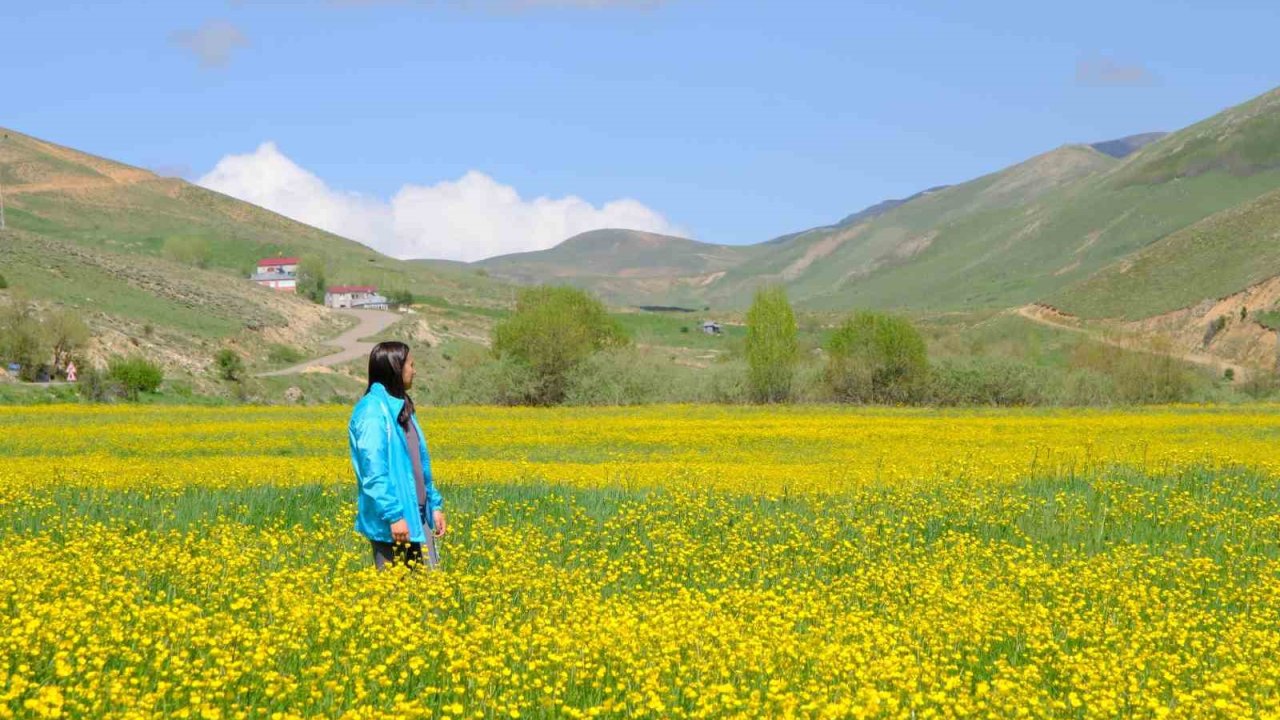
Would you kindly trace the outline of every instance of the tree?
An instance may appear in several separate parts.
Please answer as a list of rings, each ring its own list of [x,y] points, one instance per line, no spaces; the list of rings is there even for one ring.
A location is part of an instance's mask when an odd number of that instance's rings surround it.
[[[783,288],[779,286],[767,286],[757,291],[747,317],[746,355],[748,363],[748,384],[755,402],[784,402],[791,396],[795,364],[799,354],[795,316]]]
[[[326,286],[325,265],[323,261],[315,257],[307,257],[302,259],[298,272],[296,287],[297,293],[319,304],[324,302]]]
[[[166,259],[176,262],[202,268],[206,268],[210,264],[212,253],[209,243],[204,238],[187,236],[174,236],[165,239],[162,249],[162,256]]]
[[[44,324],[46,337],[52,352],[55,372],[63,370],[71,359],[73,354],[87,346],[91,337],[90,329],[77,312],[67,307],[55,311],[47,317]]]
[[[540,286],[519,291],[515,313],[495,326],[493,333],[493,353],[499,357],[509,357],[530,366],[536,380],[528,401],[534,404],[548,405],[561,402],[565,396],[570,372],[593,353],[606,348],[625,346],[629,341],[619,323],[609,315],[600,301],[582,290],[568,287]]]
[[[230,348],[223,348],[215,354],[215,365],[218,371],[219,377],[225,380],[234,382],[239,380],[245,369],[244,362],[240,355]]]
[[[922,336],[910,322],[902,318],[870,312],[858,312],[846,320],[827,343],[828,362],[825,375],[829,387],[836,399],[855,402],[906,402],[915,398],[924,390],[928,375],[927,350]]]
[[[48,360],[48,346],[36,307],[31,301],[21,294],[16,294],[0,313],[0,359],[20,364],[19,378],[28,381],[36,379],[40,366]]]

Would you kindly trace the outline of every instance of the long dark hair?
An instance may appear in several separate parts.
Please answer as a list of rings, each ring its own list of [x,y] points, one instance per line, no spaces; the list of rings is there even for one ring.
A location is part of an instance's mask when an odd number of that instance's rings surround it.
[[[396,421],[403,429],[407,429],[411,418],[415,411],[413,401],[407,394],[403,379],[403,369],[409,355],[410,349],[405,343],[397,341],[385,341],[377,344],[370,353],[368,365],[368,385],[366,389],[366,395],[375,383],[381,383],[390,395],[405,401]]]

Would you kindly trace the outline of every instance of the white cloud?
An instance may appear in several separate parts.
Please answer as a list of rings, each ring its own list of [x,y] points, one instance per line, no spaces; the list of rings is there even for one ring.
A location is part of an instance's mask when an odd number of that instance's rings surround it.
[[[185,30],[174,32],[170,38],[173,43],[188,50],[196,56],[202,67],[209,68],[227,66],[233,52],[249,45],[248,39],[238,27],[228,21],[220,20],[212,20],[206,22],[194,31]]]
[[[618,199],[597,207],[578,197],[522,199],[515,189],[473,169],[455,181],[443,181],[430,186],[406,184],[389,200],[336,190],[282,154],[274,143],[263,143],[254,153],[226,156],[196,183],[362,243],[398,258],[440,258],[471,261],[500,254],[545,249],[579,233],[602,228],[621,228],[678,235],[683,233],[659,213],[632,199]]]

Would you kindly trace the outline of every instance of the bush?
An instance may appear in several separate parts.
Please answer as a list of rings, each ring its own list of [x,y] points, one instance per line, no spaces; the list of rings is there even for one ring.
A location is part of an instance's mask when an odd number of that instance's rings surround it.
[[[747,329],[745,351],[748,367],[748,383],[752,399],[758,402],[784,402],[791,398],[794,370],[798,355],[797,331],[795,317],[784,289],[779,286],[769,286],[757,291],[747,315]]]
[[[1214,319],[1207,326],[1202,341],[1202,345],[1208,346],[1219,333],[1226,327],[1228,319],[1224,314]]]
[[[1113,401],[1128,404],[1167,403],[1190,400],[1196,390],[1196,375],[1185,363],[1165,352],[1145,352],[1133,351],[1093,342],[1081,342],[1072,352],[1070,362],[1072,368],[1099,372],[1109,377],[1114,389]],[[1157,346],[1155,350],[1167,349]]]
[[[1058,399],[1059,404],[1073,406],[1109,406],[1118,402],[1115,384],[1110,376],[1094,370],[1086,369],[1077,369],[1066,373]]]
[[[657,361],[647,354],[632,348],[615,348],[596,353],[588,358],[570,373],[565,402],[574,405],[634,405],[684,399],[673,376],[680,373],[676,367]]]
[[[924,340],[916,328],[906,319],[870,312],[858,312],[844,322],[827,343],[828,360],[826,376],[833,398],[847,402],[868,402],[901,403],[915,401],[924,392],[929,370]]]
[[[610,317],[602,303],[584,291],[568,287],[539,286],[522,290],[518,296],[516,310],[512,315],[495,326],[493,333],[493,351],[496,356],[510,358],[529,366],[536,383],[524,401],[538,405],[548,405],[562,402],[567,392],[569,375],[580,364],[598,350],[626,346],[629,342],[618,322]]]
[[[926,386],[921,394],[931,404],[950,406],[975,405],[1008,406],[1037,405],[1054,401],[1054,379],[1048,370],[1011,359],[990,358],[945,359],[929,369]]]
[[[430,403],[442,405],[497,405],[508,406],[524,404],[537,390],[538,382],[531,368],[526,364],[510,356],[496,356],[474,353],[464,355],[449,373],[426,389]]]
[[[222,348],[215,355],[214,361],[218,374],[221,379],[234,382],[239,380],[244,371],[244,362],[240,355],[230,348]]]
[[[7,280],[3,274],[0,274],[0,289],[8,289],[9,285]]]
[[[1273,399],[1280,390],[1280,379],[1275,374],[1262,372],[1254,372],[1238,385],[1238,389],[1248,397],[1254,400]]]
[[[125,390],[122,384],[110,378],[106,373],[92,365],[86,365],[80,372],[76,386],[80,394],[83,398],[92,402],[111,402],[125,396]]]
[[[109,361],[106,375],[109,380],[119,383],[123,396],[131,400],[136,400],[141,393],[154,393],[163,381],[163,372],[159,366],[140,356],[125,357],[116,355]]]

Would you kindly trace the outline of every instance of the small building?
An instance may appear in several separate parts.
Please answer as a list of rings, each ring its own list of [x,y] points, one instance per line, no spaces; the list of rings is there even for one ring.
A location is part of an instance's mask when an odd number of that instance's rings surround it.
[[[297,293],[297,275],[299,264],[299,259],[295,257],[262,258],[257,264],[255,273],[250,277],[254,282],[277,291],[293,293]]]
[[[353,285],[349,286],[334,286],[327,289],[325,295],[325,306],[332,308],[369,309],[387,310],[389,306],[389,299],[376,293],[378,289],[373,286],[361,285]]]
[[[722,331],[720,324],[714,321],[703,321],[702,328],[703,332],[710,335],[720,335]]]

